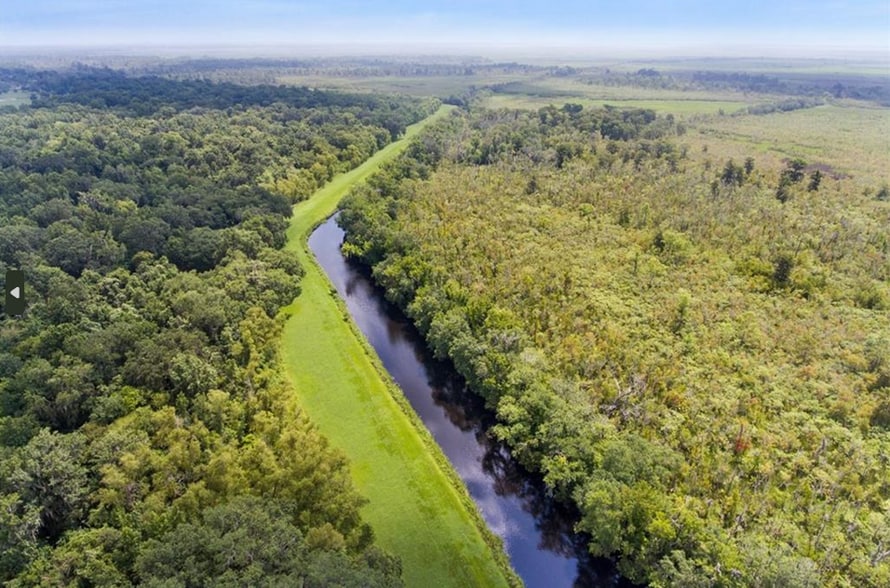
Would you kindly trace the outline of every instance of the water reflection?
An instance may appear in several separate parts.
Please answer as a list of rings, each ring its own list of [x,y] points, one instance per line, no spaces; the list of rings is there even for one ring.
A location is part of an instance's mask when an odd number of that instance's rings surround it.
[[[618,576],[611,561],[591,560],[584,547],[583,538],[572,532],[578,513],[551,499],[539,478],[530,474],[512,459],[507,449],[486,433],[495,421],[481,400],[471,392],[451,366],[432,357],[419,334],[399,310],[388,303],[370,279],[365,268],[345,261],[340,252],[343,232],[331,218],[312,234],[309,245],[344,300],[353,318],[465,483],[492,531],[502,538],[513,566],[529,587],[627,586]]]

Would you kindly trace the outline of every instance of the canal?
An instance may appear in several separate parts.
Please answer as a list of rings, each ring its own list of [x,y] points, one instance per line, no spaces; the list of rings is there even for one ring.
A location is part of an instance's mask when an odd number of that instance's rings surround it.
[[[340,251],[344,233],[333,216],[314,231],[309,240],[310,248],[347,306],[352,317],[466,485],[490,528],[503,540],[512,565],[529,588],[547,587],[625,586],[609,560],[592,560],[586,553],[583,539],[572,531],[577,516],[571,509],[552,500],[540,480],[511,459],[509,451],[486,434],[494,420],[479,398],[472,394],[451,366],[433,358],[416,329],[400,311],[385,300],[383,293],[372,281],[366,268],[344,258]]]

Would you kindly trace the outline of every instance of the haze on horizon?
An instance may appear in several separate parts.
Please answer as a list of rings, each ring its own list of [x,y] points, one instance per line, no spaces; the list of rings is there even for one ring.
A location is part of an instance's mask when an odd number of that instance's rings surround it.
[[[833,0],[753,0],[745,2],[630,0],[621,3],[572,0],[533,1],[525,0],[432,0],[422,3],[403,0],[389,2],[253,0],[8,0],[0,16],[0,47],[12,48],[113,47],[178,48],[183,52],[209,47],[256,48],[258,53],[275,53],[275,47],[314,47],[317,51],[377,49],[382,52],[435,51],[446,53],[473,51],[624,51],[681,55],[837,56],[860,53],[890,59],[890,0],[837,1]]]

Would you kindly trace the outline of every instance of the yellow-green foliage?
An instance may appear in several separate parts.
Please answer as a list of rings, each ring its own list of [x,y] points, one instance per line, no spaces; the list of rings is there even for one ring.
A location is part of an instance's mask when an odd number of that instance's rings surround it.
[[[350,233],[347,250],[373,264],[376,278],[415,320],[437,354],[447,355],[499,414],[497,432],[527,466],[540,470],[555,493],[578,504],[594,554],[620,556],[620,568],[633,579],[682,584],[705,577],[725,585],[884,585],[890,582],[890,468],[890,406],[890,207],[851,178],[825,178],[817,191],[788,179],[784,203],[776,198],[782,164],[752,148],[732,146],[739,171],[747,154],[755,158],[752,171],[722,176],[726,161],[691,138],[614,141],[589,132],[590,119],[544,111],[534,114],[480,111],[442,126],[386,176],[351,198],[342,217]],[[818,118],[848,115],[830,107],[786,114],[730,119],[726,127],[757,129],[764,141],[816,141],[812,134],[833,126]],[[819,137],[821,165],[853,166],[855,154],[842,154],[845,143]],[[855,165],[874,184],[890,167],[886,149]],[[808,121],[808,130],[796,135],[790,129]]]

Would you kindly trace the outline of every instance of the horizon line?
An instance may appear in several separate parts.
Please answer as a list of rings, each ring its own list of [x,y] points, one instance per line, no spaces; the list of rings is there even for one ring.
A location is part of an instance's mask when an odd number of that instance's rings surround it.
[[[829,44],[819,46],[797,43],[778,44],[748,43],[725,44],[711,49],[704,44],[688,43],[642,45],[638,44],[582,43],[459,42],[405,42],[395,43],[383,40],[354,42],[318,41],[303,43],[274,42],[256,43],[245,42],[223,43],[210,43],[203,41],[100,43],[68,42],[0,43],[0,58],[8,52],[20,55],[47,56],[77,52],[93,57],[108,56],[113,53],[120,57],[201,58],[212,57],[203,53],[238,53],[244,58],[353,57],[409,56],[484,57],[509,55],[540,58],[555,57],[589,58],[640,57],[666,59],[702,58],[733,59],[783,59],[842,60],[853,58],[890,63],[890,50],[882,47]],[[369,55],[369,50],[378,52]]]

